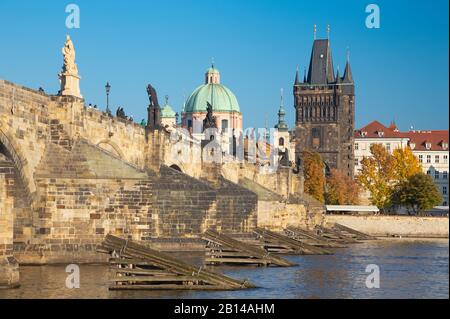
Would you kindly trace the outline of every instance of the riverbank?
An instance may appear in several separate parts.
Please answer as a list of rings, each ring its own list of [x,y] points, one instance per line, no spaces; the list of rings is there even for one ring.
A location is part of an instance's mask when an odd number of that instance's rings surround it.
[[[367,234],[372,236],[379,237],[428,238],[449,238],[449,217],[427,217],[405,216],[384,216],[380,215],[374,216],[362,216],[340,215],[325,215],[325,223],[337,223]]]

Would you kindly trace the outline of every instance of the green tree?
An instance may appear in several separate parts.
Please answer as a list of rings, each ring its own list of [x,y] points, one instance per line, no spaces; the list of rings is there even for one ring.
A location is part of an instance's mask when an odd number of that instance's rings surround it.
[[[324,170],[325,166],[321,157],[317,152],[309,151],[303,151],[302,154],[302,161],[304,177],[304,189],[305,193],[309,194],[314,198],[323,203],[324,201],[324,197],[325,179]]]
[[[423,173],[419,173],[409,177],[405,180],[399,183],[395,188],[393,196],[393,202],[394,204],[403,206],[407,208],[409,213],[420,214],[438,205],[442,202],[442,197],[431,177]]]

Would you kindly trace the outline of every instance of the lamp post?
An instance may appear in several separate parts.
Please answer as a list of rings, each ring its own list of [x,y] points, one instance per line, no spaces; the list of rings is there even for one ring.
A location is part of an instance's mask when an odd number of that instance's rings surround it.
[[[109,116],[111,113],[111,112],[109,108],[109,95],[111,88],[111,86],[108,81],[106,85],[107,86],[105,86],[107,98],[107,103],[106,112]]]

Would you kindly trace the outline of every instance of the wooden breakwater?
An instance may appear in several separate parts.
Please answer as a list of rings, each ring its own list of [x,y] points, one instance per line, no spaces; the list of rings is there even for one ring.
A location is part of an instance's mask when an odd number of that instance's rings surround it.
[[[255,287],[247,281],[241,281],[233,279],[224,275],[193,266],[141,244],[128,240],[108,235],[97,251],[106,253],[111,255],[110,264],[114,273],[114,278],[110,287],[111,290],[237,290]]]
[[[207,241],[205,263],[210,265],[227,264],[247,264],[263,266],[271,266],[269,265],[284,267],[294,266],[295,264],[283,258],[276,256],[261,248],[241,241],[236,240],[231,237],[213,230],[208,230],[203,234],[203,238]]]
[[[267,251],[282,254],[289,254],[312,255],[323,255],[332,254],[332,252],[323,248],[311,245],[299,240],[291,238],[282,234],[276,233],[266,229],[259,228],[254,231],[258,236],[264,247]]]

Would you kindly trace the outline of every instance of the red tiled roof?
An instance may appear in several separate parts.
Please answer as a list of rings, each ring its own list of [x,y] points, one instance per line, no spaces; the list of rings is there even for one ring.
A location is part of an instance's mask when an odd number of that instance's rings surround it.
[[[398,131],[394,125],[391,125],[389,128],[385,126],[381,123],[377,121],[374,121],[360,129],[355,131],[354,136],[355,138],[359,138],[363,137],[368,138],[398,138],[405,137],[405,134]],[[382,136],[379,135],[379,132],[383,132]],[[365,134],[367,135],[363,135],[363,132],[367,133]]]
[[[411,144],[415,144],[413,150],[434,151],[439,151],[448,150],[449,132],[448,130],[437,130],[433,131],[412,131],[405,133],[410,139],[410,145],[412,148]],[[431,148],[427,149],[426,144],[429,143]],[[445,149],[443,144],[447,144],[447,148]]]
[[[410,146],[414,145],[413,150],[420,151],[420,150],[427,151],[437,151],[448,150],[449,132],[448,130],[420,131],[401,132],[397,130],[395,125],[393,124],[389,127],[384,126],[383,124],[377,121],[372,122],[359,130],[356,130],[354,134],[355,138],[408,138]],[[427,149],[427,143],[429,143],[431,147]],[[385,133],[380,137],[379,132]],[[447,148],[445,149],[443,144],[447,144]],[[362,132],[367,132],[363,137]]]

